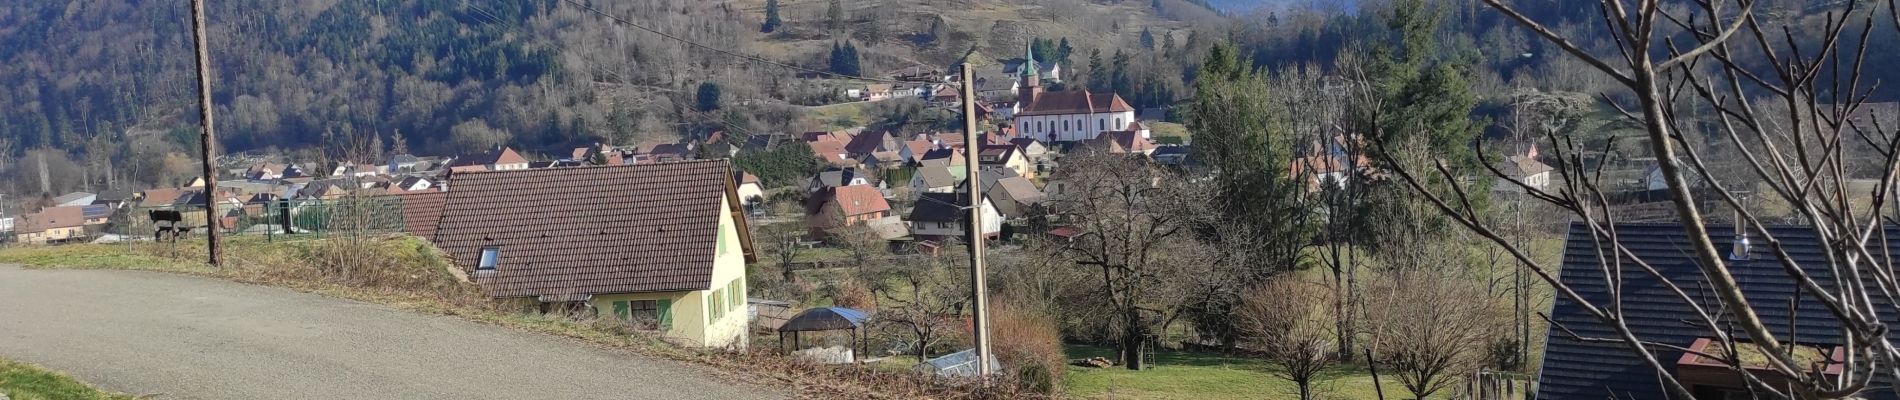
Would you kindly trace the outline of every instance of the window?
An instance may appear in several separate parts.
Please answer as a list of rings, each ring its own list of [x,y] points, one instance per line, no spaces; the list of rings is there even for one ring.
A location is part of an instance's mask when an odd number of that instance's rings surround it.
[[[1067,131],[1069,130],[1069,124],[1067,120],[1062,120],[1064,121],[1061,121],[1062,130],[1066,132]]]
[[[720,319],[724,316],[726,310],[725,306],[724,289],[717,289],[712,292],[708,301],[709,321],[716,321]]]
[[[654,300],[632,300],[630,301],[616,301],[612,303],[614,314],[617,318],[626,321],[647,321],[656,320],[660,317],[658,301]]]
[[[496,269],[498,263],[499,253],[499,247],[484,247],[481,251],[479,262],[477,269],[479,271],[492,271]]]
[[[737,309],[743,306],[745,302],[739,289],[739,285],[741,284],[741,280],[734,280],[728,284],[726,289],[727,293],[727,299],[730,308]]]
[[[1106,124],[1107,120],[1105,119],[1099,119],[1098,122],[1098,130],[1106,130]]]
[[[1117,128],[1117,129],[1121,129],[1126,127],[1126,125],[1122,122],[1122,118],[1118,117],[1114,121]]]

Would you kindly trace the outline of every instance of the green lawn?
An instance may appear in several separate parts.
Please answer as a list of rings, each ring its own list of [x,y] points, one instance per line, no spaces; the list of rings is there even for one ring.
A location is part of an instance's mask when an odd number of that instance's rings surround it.
[[[1066,377],[1066,391],[1071,397],[1098,399],[1280,399],[1297,398],[1297,388],[1289,381],[1271,374],[1273,366],[1261,360],[1207,354],[1165,351],[1156,355],[1156,365],[1150,370],[1132,371],[1118,367],[1103,369],[1069,366]],[[1378,399],[1370,374],[1355,365],[1336,368],[1313,385],[1319,399]],[[1088,346],[1066,346],[1068,358],[1101,357],[1113,359],[1116,353],[1111,349]],[[1406,398],[1403,387],[1389,376],[1382,376],[1381,383],[1389,399]]]
[[[0,394],[4,394],[14,400],[123,399],[134,399],[137,397],[121,394],[103,392],[76,380],[64,374],[44,369],[30,364],[0,359]]]

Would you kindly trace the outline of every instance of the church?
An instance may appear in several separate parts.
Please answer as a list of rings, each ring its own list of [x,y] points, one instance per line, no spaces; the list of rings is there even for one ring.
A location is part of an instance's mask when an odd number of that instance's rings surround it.
[[[1150,132],[1135,120],[1135,109],[1116,93],[1092,93],[1086,89],[1044,93],[1042,89],[1036,61],[1032,52],[1025,51],[1024,66],[1018,69],[1021,81],[1017,90],[1021,110],[1013,115],[1013,124],[1021,135],[1049,143],[1078,142],[1094,139],[1106,133],[1132,132],[1145,139],[1150,138]]]

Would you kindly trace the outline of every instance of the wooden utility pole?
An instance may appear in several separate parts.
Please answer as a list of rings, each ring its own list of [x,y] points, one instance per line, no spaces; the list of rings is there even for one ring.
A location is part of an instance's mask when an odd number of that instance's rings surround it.
[[[977,157],[982,145],[978,131],[977,113],[973,69],[967,62],[961,66],[964,129],[966,135],[964,156],[966,163],[966,178],[970,200],[968,208],[970,241],[968,245],[970,252],[973,301],[972,311],[974,328],[974,341],[979,374],[984,385],[989,385],[992,370],[988,361],[991,356],[990,343],[988,335],[987,296],[985,265],[983,256],[985,240],[982,217],[983,193],[981,189],[980,167]]]
[[[204,184],[203,193],[205,197],[206,207],[208,262],[217,270],[222,271],[219,236],[220,218],[217,208],[218,203],[216,188],[217,177],[213,161],[216,157],[212,112],[210,66],[208,50],[206,20],[204,8],[204,0],[192,0],[193,30],[201,112],[201,146]]]

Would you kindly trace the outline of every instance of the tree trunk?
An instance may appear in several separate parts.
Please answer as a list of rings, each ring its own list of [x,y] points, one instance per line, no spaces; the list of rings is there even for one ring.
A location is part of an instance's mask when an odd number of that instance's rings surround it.
[[[52,190],[50,184],[50,180],[45,154],[50,148],[44,146],[37,156],[37,166],[41,192],[50,194]]]
[[[1142,345],[1144,336],[1140,327],[1139,311],[1132,308],[1126,311],[1124,331],[1121,340],[1120,358],[1126,368],[1132,370],[1141,370],[1144,366]]]
[[[1313,398],[1309,382],[1297,382],[1298,389],[1299,393],[1299,398],[1302,400],[1313,400]]]

